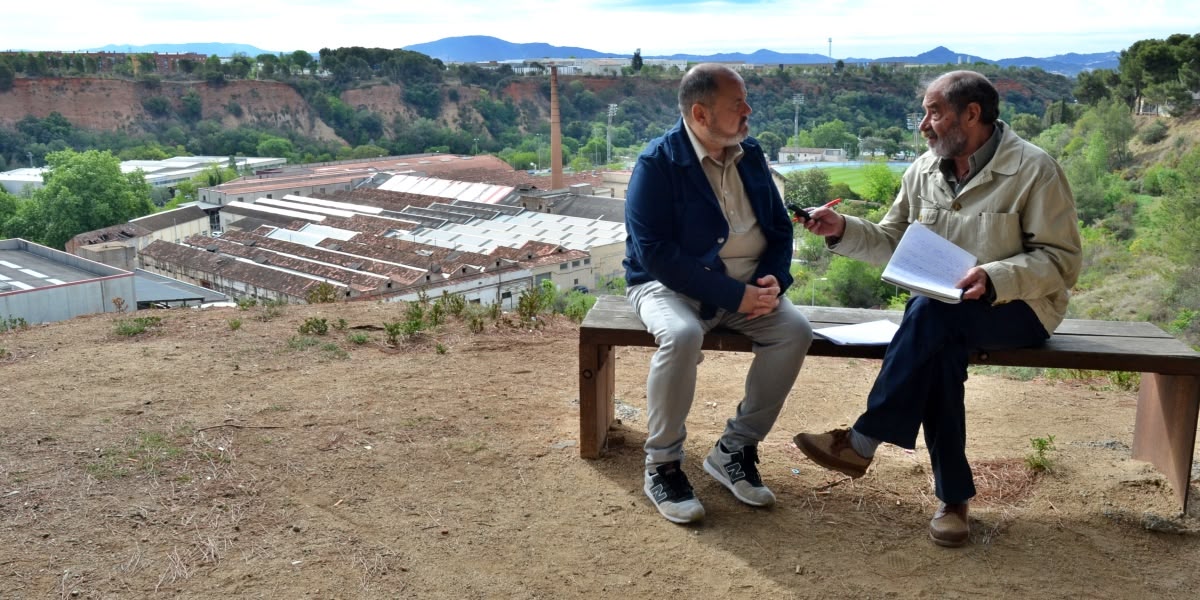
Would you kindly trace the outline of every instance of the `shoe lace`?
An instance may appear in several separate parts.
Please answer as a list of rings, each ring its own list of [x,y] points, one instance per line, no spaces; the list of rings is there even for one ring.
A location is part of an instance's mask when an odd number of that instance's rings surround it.
[[[742,469],[745,474],[745,478],[752,486],[762,486],[761,477],[755,464],[760,463],[756,446],[744,446],[741,451],[741,457],[740,462]]]
[[[658,470],[658,474],[661,478],[669,500],[674,501],[683,498],[687,498],[693,496],[693,489],[685,473],[680,469],[673,465],[662,467]]]
[[[831,438],[831,446],[830,448],[833,453],[838,454],[842,451],[848,448],[852,448],[852,445],[850,435],[850,429],[839,429],[830,431]]]

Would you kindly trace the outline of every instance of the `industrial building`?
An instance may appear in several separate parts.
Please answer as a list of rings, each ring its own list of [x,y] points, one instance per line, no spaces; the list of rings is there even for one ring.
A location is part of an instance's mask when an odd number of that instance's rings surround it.
[[[136,301],[134,273],[89,260],[20,239],[0,240],[0,318],[11,321],[19,319],[30,325],[66,320],[83,315],[134,309]]]

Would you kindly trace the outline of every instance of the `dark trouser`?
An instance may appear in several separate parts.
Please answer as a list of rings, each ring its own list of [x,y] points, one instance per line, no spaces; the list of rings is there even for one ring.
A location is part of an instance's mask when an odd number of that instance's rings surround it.
[[[855,430],[870,437],[908,449],[914,449],[918,429],[923,427],[935,480],[935,495],[944,502],[952,504],[966,502],[976,493],[965,451],[966,433],[964,395],[969,353],[974,350],[993,350],[1034,346],[1044,343],[1049,336],[1031,308],[1022,300],[995,306],[977,300],[950,304],[915,295],[908,303],[900,327],[888,348],[879,374],[868,397],[868,407],[854,425]]]

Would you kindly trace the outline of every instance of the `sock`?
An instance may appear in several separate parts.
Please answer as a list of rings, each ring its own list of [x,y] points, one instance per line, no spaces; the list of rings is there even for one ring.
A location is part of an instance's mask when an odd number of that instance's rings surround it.
[[[859,455],[865,458],[873,458],[876,449],[881,443],[880,441],[865,435],[852,428],[850,431],[850,441],[853,448]]]

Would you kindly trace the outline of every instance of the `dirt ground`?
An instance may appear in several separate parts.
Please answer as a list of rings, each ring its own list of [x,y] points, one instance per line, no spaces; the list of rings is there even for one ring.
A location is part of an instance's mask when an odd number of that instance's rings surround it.
[[[576,325],[553,317],[539,330],[501,325],[473,335],[455,322],[398,348],[388,347],[382,325],[403,318],[398,305],[356,304],[287,307],[271,320],[261,308],[162,311],[160,325],[136,336],[118,335],[114,314],[0,333],[0,598],[1023,598],[1193,598],[1200,587],[1200,543],[1196,515],[1180,514],[1169,485],[1150,465],[1130,459],[1136,393],[1108,388],[1106,381],[1017,380],[976,373],[968,382],[970,452],[982,492],[973,505],[971,545],[954,551],[932,545],[925,530],[934,506],[926,454],[884,446],[868,476],[855,482],[819,469],[790,445],[794,433],[849,424],[861,409],[878,362],[809,358],[776,428],[761,447],[763,479],[780,498],[773,510],[743,506],[700,469],[700,462],[736,406],[750,354],[707,353],[689,428],[685,468],[708,512],[703,524],[679,527],[661,518],[641,491],[647,349],[620,349],[617,381],[621,425],[606,458],[591,461],[578,458]],[[1053,436],[1053,471],[1034,478],[1023,465],[1033,438]],[[326,318],[330,332],[307,343],[297,330],[308,318]]]

